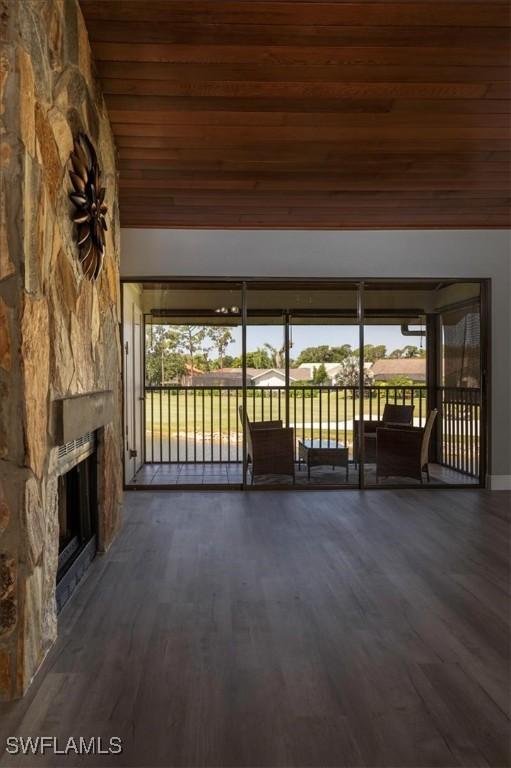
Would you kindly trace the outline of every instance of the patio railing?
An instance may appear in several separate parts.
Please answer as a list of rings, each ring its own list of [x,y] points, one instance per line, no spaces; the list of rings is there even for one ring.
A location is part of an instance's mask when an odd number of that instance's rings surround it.
[[[443,387],[437,389],[437,399],[439,411],[441,415],[439,438],[439,457],[442,464],[464,474],[475,477],[479,476],[480,466],[481,408],[481,394],[479,389]]]
[[[145,402],[146,434],[146,461],[153,463],[222,463],[241,462],[243,457],[243,435],[238,410],[243,401],[242,387],[230,386],[196,387],[176,385],[147,387]],[[295,429],[296,447],[299,439],[313,438],[334,439],[348,446],[353,458],[353,422],[359,418],[359,395],[357,387],[344,387],[307,385],[291,387],[288,394],[285,387],[248,387],[246,401],[248,417],[253,421],[280,419]],[[480,390],[438,388],[437,397],[440,414],[437,445],[439,463],[475,477],[479,471],[480,409]],[[364,416],[366,420],[381,419],[386,403],[414,405],[414,426],[424,426],[427,415],[427,386],[372,386],[364,388]]]

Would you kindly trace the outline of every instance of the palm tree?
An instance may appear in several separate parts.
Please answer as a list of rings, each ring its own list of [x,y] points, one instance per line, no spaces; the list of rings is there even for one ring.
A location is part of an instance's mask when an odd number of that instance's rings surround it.
[[[280,368],[284,367],[285,349],[284,345],[280,350],[268,343],[265,343],[264,346],[268,351],[271,358],[271,362],[272,366],[276,368]]]

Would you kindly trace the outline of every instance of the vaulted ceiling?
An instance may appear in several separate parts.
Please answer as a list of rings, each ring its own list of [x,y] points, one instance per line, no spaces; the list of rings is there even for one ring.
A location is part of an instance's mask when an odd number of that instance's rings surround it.
[[[121,218],[123,226],[318,229],[509,227],[510,198],[509,1],[431,0],[332,2],[293,0],[80,0],[119,150]]]

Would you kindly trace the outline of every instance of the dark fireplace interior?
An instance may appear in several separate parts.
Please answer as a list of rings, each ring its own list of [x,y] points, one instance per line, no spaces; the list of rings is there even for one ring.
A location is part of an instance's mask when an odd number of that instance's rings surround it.
[[[81,441],[76,441],[70,446],[62,446],[59,450],[62,471],[59,477],[59,555],[57,577],[57,607],[59,611],[70,597],[96,553],[97,511],[97,490],[95,446],[94,435],[89,435]]]

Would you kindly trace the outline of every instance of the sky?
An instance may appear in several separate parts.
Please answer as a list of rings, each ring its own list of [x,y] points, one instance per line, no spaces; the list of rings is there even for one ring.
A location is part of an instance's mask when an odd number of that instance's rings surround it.
[[[318,345],[341,346],[349,343],[355,350],[359,345],[359,333],[358,326],[335,326],[302,325],[292,327],[291,335],[293,344],[291,353],[291,357],[296,358],[304,348]],[[388,354],[393,350],[409,344],[420,346],[420,337],[403,337],[399,326],[375,326],[367,325],[365,329],[365,344],[386,344]],[[282,348],[284,340],[283,326],[270,326],[247,326],[247,351],[254,351],[259,347],[263,347],[266,342],[277,348]],[[229,347],[226,353],[235,357],[241,355],[241,328],[231,328],[235,340]],[[216,354],[212,351],[210,357],[214,358]]]

